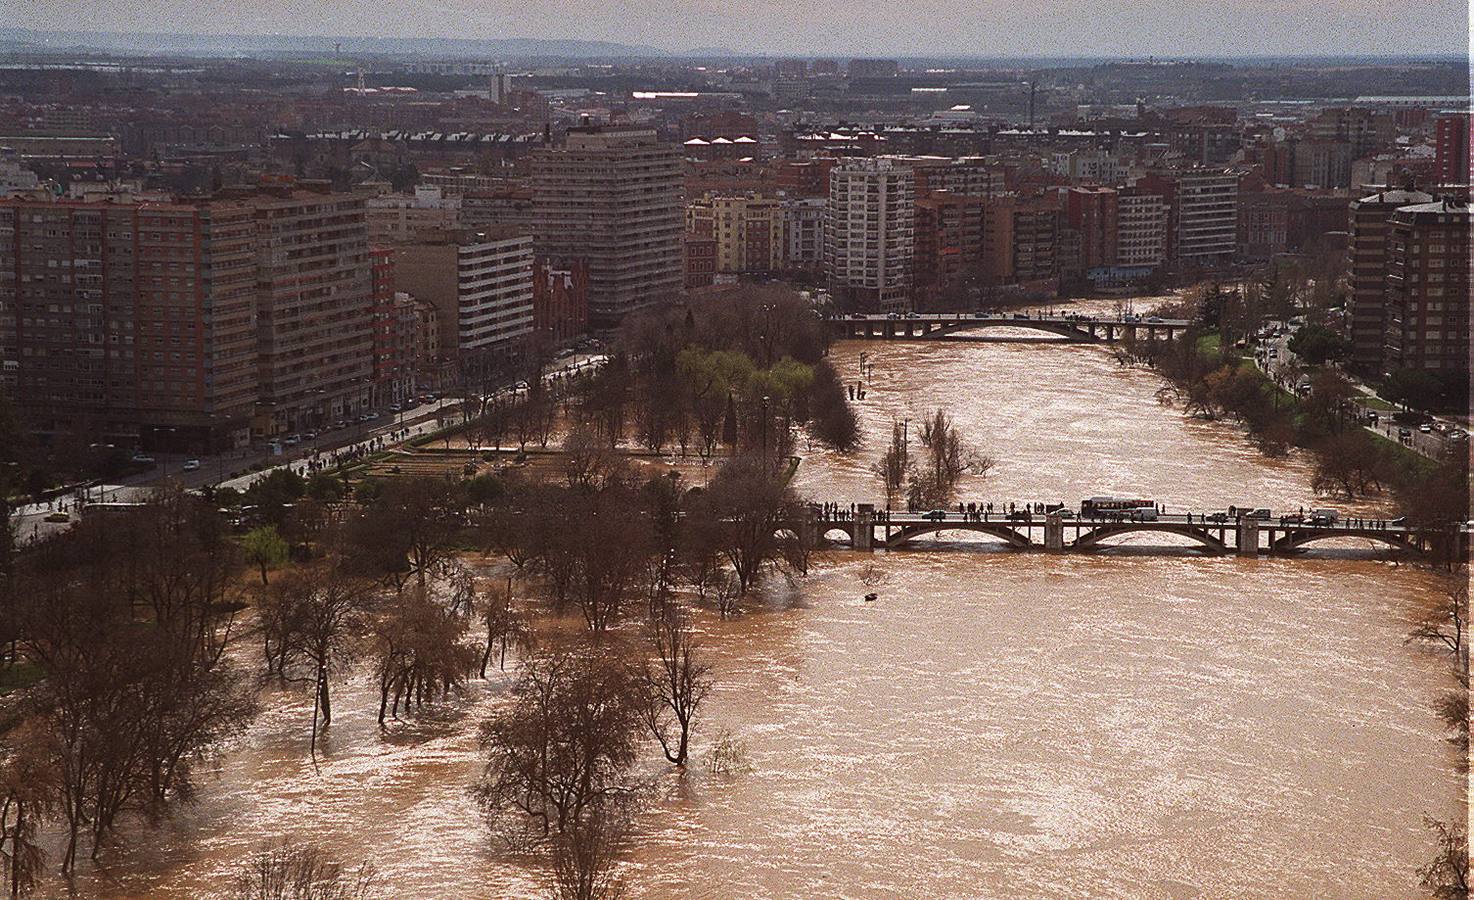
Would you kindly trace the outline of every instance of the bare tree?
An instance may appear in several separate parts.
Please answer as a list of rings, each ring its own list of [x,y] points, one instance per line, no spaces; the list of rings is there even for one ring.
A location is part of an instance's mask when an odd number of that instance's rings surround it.
[[[557,900],[618,900],[625,895],[625,887],[616,870],[628,827],[628,818],[622,809],[607,804],[597,808],[582,820],[554,837],[551,842],[552,891]]]
[[[687,761],[689,737],[700,708],[711,689],[710,667],[701,660],[698,641],[691,626],[689,613],[676,603],[668,603],[647,625],[647,640],[652,656],[639,671],[649,694],[645,710],[646,724],[659,742],[668,761],[683,767]]]
[[[1423,641],[1445,649],[1454,656],[1460,668],[1468,671],[1468,653],[1466,643],[1468,604],[1468,583],[1461,579],[1455,581],[1454,586],[1436,606],[1427,612],[1414,630],[1409,633],[1407,641]]]
[[[44,677],[31,691],[38,747],[52,776],[51,800],[67,827],[62,869],[73,869],[83,827],[91,833],[93,856],[126,809],[157,815],[168,801],[193,792],[192,763],[244,727],[256,710],[254,694],[227,658],[236,603],[228,594],[241,560],[219,516],[198,498],[168,490],[125,519],[85,522],[22,558],[14,593],[24,654]]]
[[[52,799],[56,786],[53,772],[48,767],[41,744],[44,736],[37,722],[24,722],[4,733],[0,753],[0,862],[9,896],[15,898],[29,894],[34,888],[46,862],[46,854],[38,842],[39,827],[52,809]]]
[[[1466,900],[1469,896],[1469,852],[1467,832],[1464,825],[1457,822],[1450,824],[1424,817],[1425,825],[1437,834],[1438,849],[1433,859],[1418,870],[1420,884],[1440,900]]]
[[[488,815],[509,840],[539,840],[583,826],[596,812],[627,800],[637,787],[630,774],[643,728],[643,690],[607,644],[601,647],[585,645],[544,649],[524,661],[509,704],[483,724],[482,741],[488,756],[485,775],[472,791]]]
[[[968,446],[949,416],[939,408],[927,419],[923,421],[920,437],[925,453],[910,481],[910,500],[913,506],[919,507],[944,505],[950,501],[962,476],[967,473],[986,474],[994,465],[992,458],[980,453]]]
[[[312,684],[314,693],[311,751],[314,755],[319,728],[329,726],[332,716],[330,683],[333,676],[350,668],[355,660],[359,637],[366,629],[368,612],[373,600],[372,592],[365,582],[326,566],[299,569],[279,580],[275,589],[282,593],[281,603],[292,610],[288,617],[294,632],[289,641],[309,673],[305,680]]]
[[[379,723],[384,724],[386,713],[398,717],[401,705],[408,711],[458,688],[475,668],[476,652],[463,642],[469,624],[467,619],[437,602],[425,591],[416,589],[392,598],[374,626],[373,659],[380,692]],[[388,708],[392,696],[392,710]]]
[[[233,878],[231,900],[368,900],[381,894],[377,889],[377,876],[372,865],[366,862],[351,871],[329,857],[315,845],[282,841],[259,851],[241,866]]]
[[[913,466],[910,456],[906,430],[902,422],[893,422],[891,441],[888,447],[875,467],[875,473],[883,482],[888,506],[896,500],[911,474]]]
[[[786,477],[774,472],[761,460],[751,457],[741,457],[730,461],[721,469],[692,511],[692,516],[705,518],[737,576],[740,593],[745,594],[755,583],[764,566],[778,558],[782,547],[776,533],[779,528],[797,517],[798,502],[788,487]]]
[[[505,670],[508,646],[529,647],[531,642],[531,629],[525,616],[518,607],[512,593],[512,579],[508,577],[505,589],[490,588],[482,594],[482,620],[485,626],[486,638],[479,669],[479,677],[485,679],[489,663],[494,652],[499,652],[498,668]]]

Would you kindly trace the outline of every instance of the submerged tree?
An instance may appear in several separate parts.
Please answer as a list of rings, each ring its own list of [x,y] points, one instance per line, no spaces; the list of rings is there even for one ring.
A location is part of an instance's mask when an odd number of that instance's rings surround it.
[[[701,660],[698,642],[691,625],[689,613],[676,603],[667,603],[651,620],[647,628],[647,640],[652,655],[639,672],[648,692],[645,714],[646,724],[661,746],[668,761],[683,767],[687,761],[689,738],[698,712],[712,686],[708,665]]]
[[[304,679],[311,684],[314,694],[311,751],[315,754],[319,726],[326,727],[331,723],[332,715],[330,684],[333,676],[350,669],[356,658],[359,641],[366,628],[373,595],[367,583],[326,565],[298,570],[279,580],[274,588],[280,595],[272,604],[285,609],[284,617],[290,630],[283,644],[290,649],[289,662],[300,661],[307,672]]]
[[[472,792],[499,830],[511,841],[533,843],[583,827],[597,814],[612,810],[630,797],[637,786],[630,773],[643,729],[643,689],[627,668],[608,648],[589,645],[543,649],[524,661],[509,704],[483,724],[482,741],[487,753],[486,773]]]
[[[967,473],[984,474],[993,467],[993,460],[969,447],[950,417],[939,408],[922,423],[920,438],[924,451],[910,479],[909,500],[913,507],[944,506],[951,500],[962,476]]]
[[[380,895],[377,886],[378,879],[374,867],[365,862],[352,871],[330,858],[317,845],[296,843],[283,840],[259,851],[241,865],[233,877],[231,900],[367,900]]]

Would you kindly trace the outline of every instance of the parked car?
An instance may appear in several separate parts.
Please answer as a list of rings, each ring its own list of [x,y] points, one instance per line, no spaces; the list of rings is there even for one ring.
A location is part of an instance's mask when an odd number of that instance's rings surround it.
[[[70,521],[69,513],[57,511],[48,514],[44,517],[44,521],[51,523],[65,523]]]
[[[1267,508],[1257,508],[1244,513],[1245,517],[1260,520],[1270,520],[1272,511]]]
[[[1418,426],[1419,432],[1425,434],[1431,433],[1432,427],[1428,423],[1424,423]]]
[[[133,463],[145,465],[153,465],[157,462],[154,458],[146,454],[140,452],[135,454],[130,458]]]
[[[182,470],[187,472],[194,471],[198,471],[201,467],[201,463],[199,459],[187,459],[182,466]]]
[[[1207,521],[1215,523],[1226,523],[1229,517],[1227,513],[1222,511],[1218,512],[1214,512],[1206,517]]]

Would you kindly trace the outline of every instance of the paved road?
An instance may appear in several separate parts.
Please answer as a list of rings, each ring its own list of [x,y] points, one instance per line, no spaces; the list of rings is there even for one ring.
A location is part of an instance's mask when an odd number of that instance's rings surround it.
[[[272,471],[287,468],[306,474],[310,462],[331,466],[335,454],[342,458],[357,450],[367,451],[398,446],[439,428],[439,411],[458,408],[463,399],[448,396],[433,403],[418,404],[395,415],[385,413],[381,418],[319,435],[315,442],[300,444],[274,456],[264,444],[211,456],[193,457],[182,454],[153,454],[158,467],[113,484],[95,485],[83,494],[87,502],[132,502],[145,499],[151,489],[169,480],[191,489],[213,485],[243,490]],[[78,514],[76,497],[21,507],[14,517],[18,537],[26,542],[66,529]],[[548,366],[543,379],[550,380],[599,364],[606,358],[600,354],[581,353]],[[229,479],[229,473],[247,469],[255,462],[268,463],[267,468]],[[505,398],[521,394],[520,388],[503,387],[489,396]],[[200,468],[186,473],[183,468],[186,459],[198,458]],[[69,517],[67,521],[47,522],[46,516],[65,511]]]

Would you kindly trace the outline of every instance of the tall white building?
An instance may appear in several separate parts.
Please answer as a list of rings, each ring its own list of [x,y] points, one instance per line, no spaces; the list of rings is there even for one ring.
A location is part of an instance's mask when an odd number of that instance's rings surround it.
[[[1166,255],[1168,212],[1164,198],[1158,194],[1137,192],[1128,188],[1117,195],[1116,265],[1126,267],[1156,267],[1163,263]]]
[[[471,384],[484,379],[518,358],[533,329],[533,243],[530,235],[511,229],[503,231],[423,232],[417,242],[395,247],[396,281],[418,299],[435,306],[440,356],[453,367],[444,377]]]
[[[1178,261],[1188,265],[1208,265],[1225,261],[1236,252],[1237,242],[1239,179],[1236,173],[1219,169],[1204,168],[1181,171],[1176,177],[1176,213],[1175,248]]]
[[[841,308],[885,312],[908,310],[912,292],[915,226],[914,177],[910,168],[885,159],[853,159],[837,164],[830,173],[829,195],[824,218],[824,262],[831,295]]]

